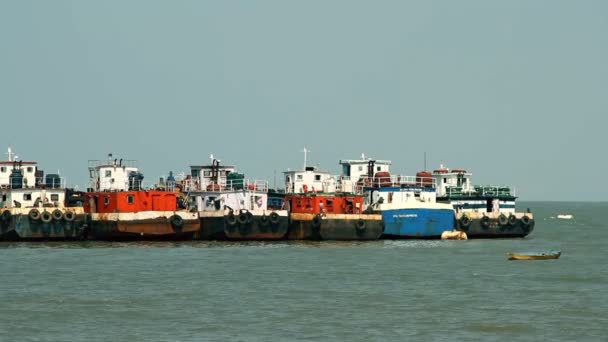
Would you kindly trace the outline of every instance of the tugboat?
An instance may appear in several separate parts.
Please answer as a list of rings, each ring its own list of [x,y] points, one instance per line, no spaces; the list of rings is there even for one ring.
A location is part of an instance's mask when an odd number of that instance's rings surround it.
[[[8,161],[0,161],[0,240],[61,240],[81,238],[86,225],[86,218],[81,203],[76,203],[73,199],[76,192],[66,189],[64,179],[57,174],[49,174],[45,175],[43,170],[38,169],[37,162],[19,160],[8,147]]]
[[[376,240],[383,234],[382,215],[363,213],[364,197],[349,176],[334,177],[328,173],[306,165],[306,158],[305,156],[304,171],[284,171],[286,186],[284,205],[290,212],[291,221],[288,239],[297,240]],[[309,151],[305,149],[305,155]],[[347,169],[350,175],[350,168]]]
[[[524,212],[516,212],[515,207],[516,196],[509,186],[474,186],[471,181],[472,174],[463,169],[456,169],[450,170],[442,165],[432,172],[420,172],[419,174],[425,177],[432,177],[437,185],[437,201],[452,205],[456,212],[456,228],[467,233],[468,238],[519,237],[525,237],[533,230],[535,223],[533,215],[530,211]]]
[[[391,175],[387,167],[380,170],[377,166],[378,162],[370,159],[357,161],[358,164],[364,162],[368,164],[368,173],[359,180],[358,184],[363,187],[365,196],[365,211],[382,214],[384,225],[384,238],[406,238],[439,239],[444,231],[451,231],[454,226],[454,211],[451,205],[436,202],[436,195],[435,186],[431,178],[427,179],[411,176]],[[387,165],[385,160],[382,164]]]
[[[88,191],[84,194],[84,209],[90,216],[90,229],[88,233],[88,238],[102,240],[167,240],[192,238],[199,229],[199,222],[197,213],[188,210],[182,201],[178,201],[179,192],[173,191],[145,189],[143,185],[143,175],[135,165],[135,161],[130,160],[114,159],[110,153],[105,161],[93,160],[89,161],[89,167],[90,179]]]
[[[284,238],[288,230],[289,218],[287,210],[274,209],[268,209],[268,182],[260,180],[251,181],[245,178],[244,174],[238,173],[234,166],[223,165],[211,155],[211,165],[191,165],[191,173],[184,182],[183,189],[190,201],[199,213],[201,230],[197,235],[198,239],[215,240],[279,240]]]

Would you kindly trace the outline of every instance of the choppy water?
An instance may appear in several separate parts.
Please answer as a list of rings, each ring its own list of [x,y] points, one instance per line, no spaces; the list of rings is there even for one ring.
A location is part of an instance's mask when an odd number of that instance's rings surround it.
[[[607,203],[526,203],[534,211],[537,222],[534,232],[527,239],[452,241],[383,241],[359,243],[231,243],[199,242],[173,243],[0,243],[0,341],[344,341],[471,340],[496,341],[521,340],[604,341],[608,335],[608,274],[606,244],[608,240]],[[562,259],[545,261],[507,261],[505,252],[562,249]],[[551,219],[559,213],[574,214],[574,220]]]

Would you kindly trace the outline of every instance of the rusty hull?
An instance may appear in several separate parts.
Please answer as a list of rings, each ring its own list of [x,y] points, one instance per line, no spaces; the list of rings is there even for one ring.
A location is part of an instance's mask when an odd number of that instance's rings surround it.
[[[316,223],[313,222],[318,214],[300,213],[291,213],[291,222],[287,238],[291,240],[376,240],[380,238],[383,232],[382,216],[378,214],[326,214],[320,215],[320,221]],[[364,224],[359,224],[361,219]]]
[[[237,221],[233,224],[229,224],[228,216],[221,212],[205,215],[201,213],[201,228],[200,233],[196,238],[207,240],[280,240],[284,239],[287,233],[289,224],[289,220],[287,216],[279,216],[279,221],[275,224],[268,222],[265,225],[261,220],[261,215],[252,215],[251,221],[244,223]]]
[[[100,214],[99,219],[91,221],[87,238],[95,240],[176,240],[191,239],[200,229],[199,219],[183,219],[183,227],[177,228],[172,226],[168,218],[162,217],[148,219],[128,220],[110,220],[104,219],[105,214]]]
[[[517,220],[514,224],[510,223],[501,225],[498,219],[501,213],[490,213],[484,212],[482,213],[470,212],[456,214],[456,229],[463,231],[467,234],[468,238],[501,238],[524,237],[532,232],[535,224],[533,213],[513,213]],[[472,222],[467,226],[462,225],[462,218],[465,214],[469,216]],[[522,224],[522,217],[527,215],[530,219],[530,224],[526,226],[527,225]],[[484,216],[488,217],[488,222],[487,226],[482,225],[481,221]],[[508,218],[510,214],[505,213],[504,215]]]

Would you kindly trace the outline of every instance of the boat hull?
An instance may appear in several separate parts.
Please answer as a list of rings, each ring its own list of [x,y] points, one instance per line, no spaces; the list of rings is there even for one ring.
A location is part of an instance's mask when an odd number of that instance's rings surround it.
[[[39,208],[38,211],[44,214],[46,210],[45,218],[51,219],[31,218],[29,212],[34,208],[18,208],[6,209],[11,213],[9,219],[8,215],[0,219],[0,240],[10,241],[29,240],[70,240],[83,238],[87,225],[87,216],[84,212],[82,207],[74,207],[72,208]],[[54,212],[60,212],[61,216],[56,218],[50,214]],[[70,219],[65,219],[66,211],[73,215]]]
[[[403,208],[399,209],[389,209],[382,211],[382,215],[384,223],[384,238],[417,238],[428,239],[441,238],[441,234],[445,231],[451,231],[454,227],[454,212],[452,209],[432,208]]]
[[[197,239],[208,240],[283,240],[288,232],[289,218],[287,211],[283,210],[270,211],[266,210],[257,210],[234,212],[231,214],[229,210],[225,211],[200,212],[200,232],[196,235]]]
[[[509,261],[510,260],[540,260],[557,259],[561,256],[561,252],[556,252],[552,253],[529,254],[507,253]]]
[[[379,239],[383,232],[382,216],[378,214],[325,214],[321,215],[308,213],[292,213],[290,228],[287,237],[290,240],[375,240]]]
[[[87,238],[95,240],[175,240],[190,239],[199,231],[200,227],[199,221],[197,213],[193,213],[184,211],[146,211],[148,212],[126,213],[113,213],[107,214],[95,213],[91,214],[90,224],[90,228],[86,233]],[[181,224],[177,224],[171,219],[175,216],[181,217]]]
[[[524,237],[530,234],[533,230],[535,225],[535,221],[532,213],[508,213],[501,219],[501,212],[470,212],[462,213],[456,213],[456,229],[460,230],[465,232],[469,238],[511,238]],[[470,220],[469,224],[464,220],[464,216],[468,216]],[[526,215],[529,221],[523,222]]]

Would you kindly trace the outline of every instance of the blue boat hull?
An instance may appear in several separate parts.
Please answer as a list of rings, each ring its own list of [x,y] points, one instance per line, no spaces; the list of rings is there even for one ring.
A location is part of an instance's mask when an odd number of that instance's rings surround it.
[[[449,209],[434,209],[414,208],[412,209],[396,209],[386,210],[382,212],[384,224],[384,235],[388,237],[399,238],[440,238],[443,231],[454,229],[455,223],[454,211]]]

